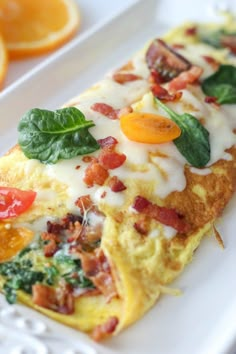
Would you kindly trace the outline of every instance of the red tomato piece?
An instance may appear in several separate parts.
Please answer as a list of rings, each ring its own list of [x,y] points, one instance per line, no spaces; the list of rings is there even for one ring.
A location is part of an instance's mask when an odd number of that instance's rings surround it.
[[[36,197],[36,192],[35,192],[31,190],[27,191],[21,190],[17,188],[4,187],[0,187],[0,219],[6,219],[8,218],[15,217],[25,212],[33,203]]]

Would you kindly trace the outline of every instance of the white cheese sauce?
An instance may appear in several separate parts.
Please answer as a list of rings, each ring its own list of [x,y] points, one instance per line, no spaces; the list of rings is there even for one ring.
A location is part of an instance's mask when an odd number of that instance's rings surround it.
[[[148,78],[149,73],[144,56],[144,52],[139,52],[132,61],[134,68],[129,71],[142,77],[143,79],[123,84],[119,84],[108,76],[95,87],[71,101],[76,103],[76,107],[82,111],[87,119],[94,121],[95,126],[89,130],[97,140],[111,135],[118,140],[116,151],[126,154],[126,161],[122,166],[113,170],[109,170],[110,176],[115,175],[125,183],[125,179],[139,180],[145,183],[151,181],[155,184],[155,192],[160,198],[164,198],[174,191],[183,191],[186,185],[186,180],[184,172],[186,161],[172,142],[165,144],[154,144],[154,145],[138,143],[128,140],[120,130],[119,120],[112,120],[99,113],[92,110],[91,106],[95,103],[105,103],[117,109],[132,105],[135,111],[160,114],[167,117],[167,113],[155,106],[152,94],[148,93],[149,89]],[[179,114],[188,113],[203,121],[206,128],[210,133],[211,158],[208,166],[220,159],[229,159],[230,155],[224,151],[236,143],[235,136],[232,130],[236,128],[235,105],[225,105],[218,108],[204,102],[205,97],[200,87],[190,86],[183,93],[182,98],[177,102],[167,104]],[[68,186],[68,209],[74,212],[76,199],[80,196],[89,194],[95,203],[103,203],[120,208],[125,202],[125,192],[113,193],[108,186],[95,186],[88,188],[83,180],[88,163],[82,162],[82,155],[72,159],[61,161],[54,165],[48,165],[44,168],[47,174]],[[179,52],[193,63],[200,66],[204,69],[203,77],[213,74],[212,67],[203,59],[202,55],[207,55],[208,46],[197,47],[189,46]],[[206,175],[212,172],[209,168],[197,169],[191,167],[191,172],[201,175]],[[165,226],[164,231],[167,238],[173,237],[177,231]],[[29,170],[34,167],[34,163],[26,165]],[[133,213],[133,209],[129,207],[128,212]],[[42,192],[39,198],[45,197]],[[92,154],[97,156],[99,151]],[[150,237],[154,237],[153,233]]]

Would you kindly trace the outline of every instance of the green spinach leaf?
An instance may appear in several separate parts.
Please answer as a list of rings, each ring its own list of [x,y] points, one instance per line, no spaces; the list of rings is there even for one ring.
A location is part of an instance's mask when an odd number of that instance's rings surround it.
[[[0,265],[0,274],[7,278],[3,288],[7,301],[12,304],[16,302],[17,298],[17,290],[22,290],[27,293],[31,294],[33,285],[38,282],[42,282],[44,279],[44,273],[40,271],[36,271],[32,270],[32,262],[29,260],[24,260],[21,262],[17,260],[12,262],[7,262]]]
[[[94,126],[93,120],[87,121],[81,111],[74,107],[70,107],[54,111],[38,109],[33,109],[27,112],[21,119],[18,126],[19,137],[18,141],[21,148],[25,155],[30,159],[37,159],[44,163],[55,163],[61,159],[69,159],[78,155],[82,155],[90,153],[100,148],[99,145],[93,136],[89,133],[88,129]]]
[[[189,114],[185,113],[181,115],[177,114],[155,97],[156,102],[163,110],[167,112],[170,118],[180,127],[181,131],[181,135],[173,141],[177,148],[180,152],[192,166],[199,168],[203,167],[209,162],[210,158],[210,152],[209,133],[201,123],[193,116]]]
[[[202,83],[202,89],[205,94],[209,96],[213,96],[217,98],[217,102],[220,104],[232,104],[236,103],[236,67],[229,65],[221,65],[217,71],[212,75],[206,78]]]

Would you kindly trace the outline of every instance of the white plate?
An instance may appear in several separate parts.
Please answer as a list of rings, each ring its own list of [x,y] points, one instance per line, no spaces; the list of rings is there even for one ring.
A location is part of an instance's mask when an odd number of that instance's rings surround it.
[[[197,251],[193,261],[173,286],[182,289],[183,295],[179,297],[163,296],[154,308],[150,311],[138,322],[116,337],[103,344],[96,344],[83,334],[54,322],[22,306],[9,306],[0,297],[0,354],[10,353],[14,354],[25,353],[43,354],[54,353],[66,354],[91,353],[116,354],[120,353],[131,354],[145,353],[150,354],[211,354],[236,353],[232,343],[236,337],[236,278],[235,274],[236,264],[236,238],[234,234],[236,223],[234,208],[236,201],[235,197],[225,212],[223,220],[219,223],[218,228],[225,242],[226,248],[223,252],[213,238],[206,238]],[[17,140],[16,129],[18,118],[28,109],[34,107],[45,107],[52,109],[59,107],[70,98],[76,95],[101,78],[107,71],[124,63],[131,57],[132,53],[142,47],[146,40],[158,35],[174,24],[188,19],[213,20],[212,9],[213,2],[198,0],[198,4],[195,8],[192,2],[185,0],[171,1],[133,0],[115,15],[96,25],[89,31],[58,52],[8,89],[0,96],[0,129],[1,133],[0,148],[3,153]]]

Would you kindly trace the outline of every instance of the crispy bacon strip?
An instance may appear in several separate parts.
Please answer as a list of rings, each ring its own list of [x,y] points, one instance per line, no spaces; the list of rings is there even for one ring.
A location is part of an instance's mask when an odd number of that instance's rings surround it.
[[[110,335],[114,332],[119,322],[118,318],[114,316],[108,319],[107,322],[104,323],[95,327],[91,335],[92,339],[96,341],[100,341],[104,339]]]
[[[207,63],[211,65],[214,70],[217,70],[220,64],[216,59],[210,56],[203,55],[202,58],[203,56],[203,58]]]
[[[96,184],[102,186],[107,178],[108,178],[109,174],[106,168],[103,167],[100,163],[96,162],[93,162],[86,168],[85,173],[83,180],[87,185],[89,187],[91,187],[95,185]]]
[[[151,87],[151,92],[152,90],[153,95],[159,99],[164,102],[174,101],[174,102],[179,100],[182,96],[182,92],[179,91],[172,94],[169,93],[166,89],[161,86],[157,84],[156,84]]]
[[[93,283],[101,292],[107,299],[109,302],[113,297],[117,296],[117,292],[111,273],[111,269],[106,257],[101,249],[95,249],[94,252],[86,252],[82,251],[78,253],[78,255],[81,261],[82,268],[84,272],[86,277],[90,279]]]
[[[176,211],[176,210],[169,208],[164,207],[154,204],[145,198],[141,196],[137,196],[134,201],[133,208],[137,211],[146,215],[165,225],[170,226],[176,229],[179,233],[183,234],[189,231],[190,227]]]
[[[104,148],[101,152],[98,158],[100,164],[106,169],[115,169],[119,167],[124,163],[126,159],[126,155],[118,153],[108,148]]]
[[[128,82],[140,80],[143,78],[141,76],[130,73],[124,73],[118,72],[113,74],[113,80],[120,84],[124,84]]]
[[[168,85],[168,89],[172,92],[177,92],[175,91],[181,90],[186,88],[188,84],[192,84],[198,81],[200,77],[203,72],[203,69],[197,66],[192,66],[189,70],[182,73],[177,77],[172,80]]]
[[[229,48],[232,53],[235,54],[236,54],[236,35],[223,35],[221,38],[221,43],[223,47]]]
[[[113,120],[118,119],[118,111],[120,111],[113,108],[113,107],[105,103],[99,103],[101,102],[97,103],[96,103],[91,106],[91,109],[94,111],[102,114],[108,118]]]
[[[108,184],[112,191],[115,192],[120,192],[126,190],[126,187],[123,182],[119,180],[117,176],[113,176],[109,181]]]
[[[116,147],[114,146],[118,143],[117,139],[111,136],[108,136],[108,137],[101,139],[100,139],[97,141],[101,148],[105,148],[107,147],[111,148]]]
[[[33,299],[33,303],[41,307],[49,309],[53,311],[65,314],[72,314],[74,311],[74,299],[72,293],[72,288],[67,284],[61,285],[57,290],[49,286],[42,284],[36,284],[32,286]]]
[[[80,209],[80,213],[83,215],[85,211],[86,211],[92,207],[93,203],[91,199],[90,195],[84,195],[80,197],[75,201],[75,205]]]

